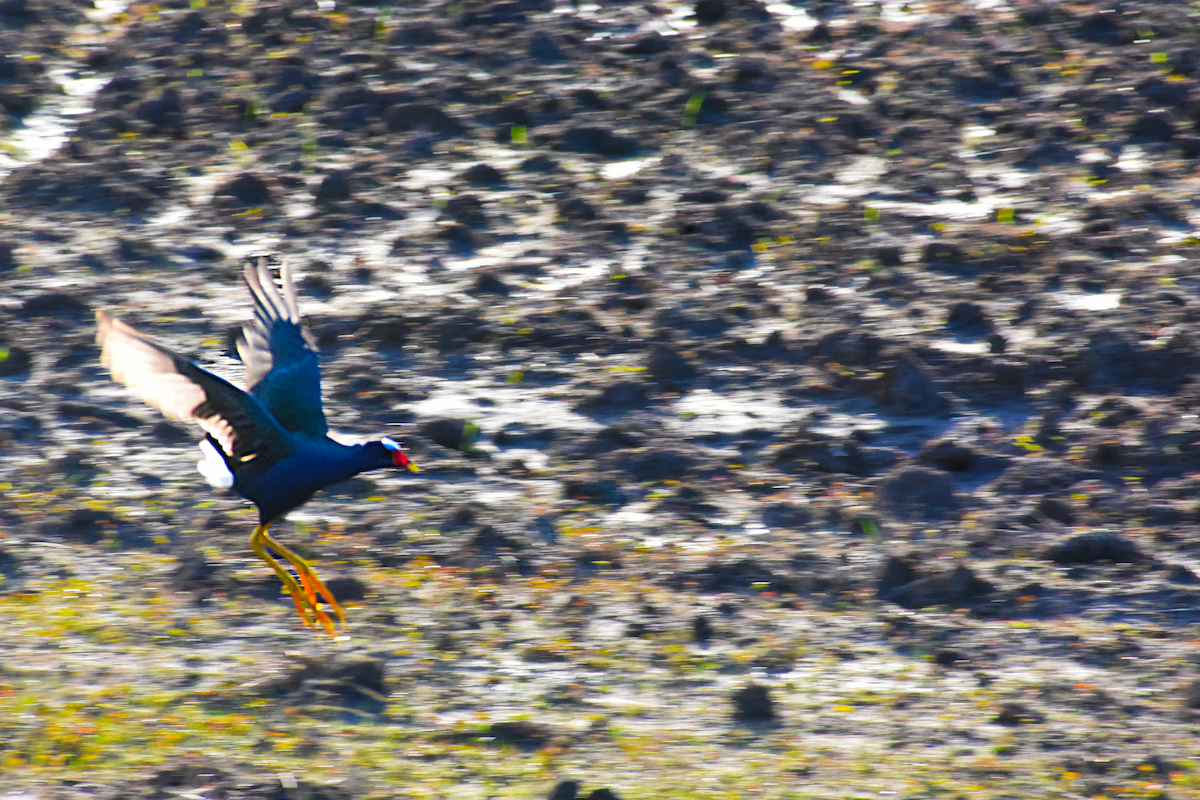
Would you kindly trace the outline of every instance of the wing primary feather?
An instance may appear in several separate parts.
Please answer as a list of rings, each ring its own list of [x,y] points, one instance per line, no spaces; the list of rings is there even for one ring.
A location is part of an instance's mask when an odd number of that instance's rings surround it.
[[[160,411],[168,418],[197,424],[216,441],[227,455],[240,458],[265,454],[274,455],[273,442],[282,442],[283,432],[257,400],[221,378],[206,371],[170,350],[154,342],[134,328],[102,311],[96,311],[97,342],[102,348],[101,361],[110,371],[114,379],[136,393],[144,402]]]
[[[257,265],[259,298],[267,312],[268,326],[271,319],[280,319],[298,323],[298,320],[290,318],[289,312],[272,275],[266,259],[264,258],[259,260]]]
[[[314,436],[324,435],[328,429],[322,409],[320,393],[320,373],[315,339],[301,322],[292,268],[286,259],[281,266],[279,281],[274,278],[268,259],[260,258],[246,263],[244,274],[254,312],[252,321],[244,327],[238,349],[246,368],[246,381],[251,393],[262,402],[284,429]]]
[[[296,323],[300,323],[300,316],[298,306],[298,302],[290,260],[285,258],[281,270],[281,281],[283,289],[283,298],[287,307],[290,320]]]

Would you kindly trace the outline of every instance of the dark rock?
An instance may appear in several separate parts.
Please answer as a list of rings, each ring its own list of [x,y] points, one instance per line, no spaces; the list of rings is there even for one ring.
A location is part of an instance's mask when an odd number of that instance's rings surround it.
[[[152,243],[119,236],[115,250],[116,256],[123,261],[146,262],[156,260],[161,257]]]
[[[459,136],[465,132],[465,127],[455,119],[437,107],[425,104],[407,103],[390,107],[383,115],[389,131],[393,133],[408,132],[418,130],[426,130],[445,137]]]
[[[757,58],[742,58],[738,60],[731,86],[737,91],[745,91],[768,92],[772,90],[777,81],[774,75],[769,69],[765,60]],[[852,121],[857,122],[860,128],[866,125],[865,118],[851,113],[839,114],[839,125],[845,128],[848,123],[852,125]],[[854,135],[853,138],[866,138],[871,135],[870,131],[862,130],[860,135]]]
[[[547,800],[575,800],[577,794],[579,790],[579,782],[571,780],[563,780],[558,783],[549,794]]]
[[[421,436],[443,447],[464,452],[470,452],[479,430],[475,425],[462,420],[443,418],[439,418],[422,424],[418,430]]]
[[[700,644],[705,644],[711,639],[714,633],[713,626],[706,615],[701,614],[694,618],[692,624],[692,632],[693,640]]]
[[[487,733],[499,743],[514,746],[520,748],[530,748],[539,749],[549,744],[553,736],[552,730],[547,726],[526,720],[515,720],[495,723],[488,728]]]
[[[910,559],[906,559],[895,556],[890,556],[885,563],[876,585],[876,596],[882,599],[889,598],[899,589],[917,579],[918,575],[916,570]]]
[[[520,542],[503,534],[492,525],[484,525],[476,531],[466,543],[466,548],[494,553],[500,550],[519,550],[523,548]]]
[[[179,251],[180,254],[194,261],[208,262],[209,261],[219,261],[225,259],[225,254],[221,251],[215,248],[205,245],[194,244],[185,247]]]
[[[371,714],[381,714],[386,707],[389,690],[386,681],[386,664],[382,659],[367,657],[352,657],[323,664],[312,664],[305,667],[303,673],[294,677],[300,679],[296,689],[303,688],[333,700],[335,704]]]
[[[991,490],[999,494],[1047,494],[1063,492],[1080,481],[1099,478],[1103,473],[1060,461],[1041,458],[1023,458],[1018,460],[1002,473],[999,478],[990,485]]]
[[[1064,525],[1072,525],[1075,520],[1075,515],[1070,505],[1063,501],[1052,497],[1043,497],[1034,509],[1034,513],[1043,517]]]
[[[949,312],[946,324],[946,328],[969,335],[982,335],[990,331],[992,327],[992,323],[983,307],[976,303],[968,302],[958,302],[953,305]]]
[[[681,588],[691,588],[707,592],[730,592],[734,593],[754,591],[756,587],[765,587],[768,591],[783,592],[795,590],[787,578],[777,574],[768,567],[753,558],[744,558],[729,562],[716,562],[701,568],[681,573],[671,579],[671,584]]]
[[[942,471],[919,466],[903,466],[885,475],[877,487],[877,503],[880,510],[902,518],[939,519],[952,516],[958,507],[953,478]]]
[[[180,129],[183,121],[183,105],[178,91],[173,87],[165,88],[161,95],[157,98],[143,102],[138,108],[137,117],[153,125],[157,130]]]
[[[680,196],[681,202],[691,202],[709,204],[723,203],[727,200],[728,196],[725,192],[713,189],[697,189],[683,192]]]
[[[168,420],[160,420],[152,426],[150,434],[164,443],[174,444],[187,441],[193,438],[185,428]]]
[[[695,458],[688,453],[665,449],[654,449],[645,452],[630,455],[622,460],[622,464],[628,474],[636,480],[642,481],[681,480],[695,467]]]
[[[1166,577],[1168,581],[1179,584],[1188,585],[1194,585],[1200,582],[1200,578],[1190,569],[1184,565],[1180,564],[1174,564],[1168,568]]]
[[[478,274],[468,292],[473,295],[488,294],[496,295],[505,297],[509,296],[510,290],[508,284],[503,281],[491,272],[484,271]]]
[[[312,95],[308,90],[301,88],[293,88],[276,95],[269,100],[269,106],[272,113],[292,114],[302,112]]]
[[[470,251],[475,245],[475,234],[470,230],[470,226],[456,221],[454,224],[444,225],[438,229],[438,238],[450,243],[451,247],[465,251]]]
[[[717,22],[724,18],[728,11],[728,4],[727,0],[697,0],[694,5],[694,13],[697,21],[701,24],[712,24]]]
[[[335,171],[324,177],[313,193],[315,198],[319,202],[329,202],[349,199],[351,195],[351,189],[347,173],[343,171]]]
[[[531,424],[512,422],[507,424],[493,436],[493,442],[499,446],[508,447],[540,448],[555,440],[560,432],[552,427],[543,427]]]
[[[27,298],[22,302],[21,311],[29,316],[66,315],[83,315],[89,313],[90,308],[87,302],[74,293],[64,292],[51,292]]]
[[[11,377],[28,373],[32,367],[32,361],[30,351],[18,345],[8,345],[0,344],[0,377]]]
[[[942,241],[936,241],[925,244],[922,250],[921,261],[926,264],[935,265],[957,265],[963,263],[966,257],[962,248],[956,244]]]
[[[1148,142],[1168,142],[1175,138],[1176,129],[1167,112],[1157,110],[1147,112],[1137,117],[1130,125],[1128,131],[1130,141],[1143,143]]]
[[[600,411],[618,409],[626,409],[643,407],[649,403],[649,398],[646,386],[640,381],[628,379],[612,382],[598,392],[594,392],[576,404],[576,410]]]
[[[633,155],[639,147],[637,140],[632,137],[614,134],[610,129],[594,126],[571,126],[562,133],[559,149],[577,152],[592,153],[612,157],[619,157]]]
[[[946,402],[940,394],[928,367],[913,354],[906,351],[893,352],[894,360],[883,369],[884,377],[881,388],[882,401],[899,414],[918,416],[942,414],[946,408]]]
[[[814,354],[820,358],[851,366],[870,366],[876,363],[887,342],[872,333],[849,329],[840,329],[827,334],[819,339],[814,347]]]
[[[934,663],[944,668],[964,665],[969,662],[968,658],[958,651],[949,649],[943,649],[936,652],[933,659]]]
[[[643,36],[623,49],[629,55],[651,56],[666,52],[672,48],[672,40],[656,31],[652,32]]]
[[[482,26],[491,26],[519,24],[526,21],[526,17],[522,10],[523,3],[510,0],[503,0],[483,9],[466,11],[462,15],[459,23],[465,27],[477,25]]]
[[[66,538],[84,543],[89,545],[98,543],[103,537],[104,531],[116,525],[116,520],[106,512],[87,509],[75,509],[70,514],[60,529],[61,534]]]
[[[360,579],[350,576],[339,576],[330,578],[325,581],[326,586],[339,602],[355,602],[364,600],[368,594],[368,585]]]
[[[592,221],[598,217],[594,206],[585,199],[578,197],[564,199],[558,202],[557,207],[559,215],[571,221],[580,222]]]
[[[566,498],[585,502],[620,506],[625,504],[626,499],[618,484],[611,480],[595,480],[580,479],[576,480],[567,480],[564,484],[563,494]]]
[[[760,721],[771,720],[777,717],[769,687],[756,683],[750,683],[733,693],[732,698],[735,719],[742,721]]]
[[[1120,535],[1104,532],[1092,532],[1072,537],[1049,548],[1044,557],[1060,565],[1075,564],[1089,564],[1105,561],[1117,563],[1135,563],[1145,560],[1145,556],[1136,545]]]
[[[458,194],[448,200],[446,206],[446,214],[459,223],[477,227],[485,225],[487,220],[484,211],[483,202],[477,196],[470,194]]]
[[[545,63],[562,62],[566,57],[561,48],[552,36],[545,31],[538,30],[531,35],[527,53],[530,57]]]
[[[503,173],[499,170],[491,165],[480,163],[472,166],[462,173],[461,178],[472,185],[489,186],[494,186],[504,183],[505,178]]]
[[[581,442],[577,442],[573,439],[564,439],[570,443],[569,456],[576,458],[586,458],[625,449],[644,447],[649,443],[649,437],[644,433],[629,426],[619,425],[613,425],[599,431],[592,437]]]
[[[492,337],[493,331],[476,313],[466,312],[448,317],[436,326],[438,352],[444,353],[455,352],[475,343],[485,342]],[[470,232],[465,226],[461,226],[465,231]]]
[[[694,377],[697,373],[696,366],[671,346],[663,344],[656,344],[651,349],[646,362],[646,370],[648,375],[658,380],[673,381],[685,380]]]
[[[218,569],[216,565],[209,561],[203,552],[194,548],[190,548],[176,557],[176,565],[170,576],[170,587],[176,591],[195,592],[204,592],[215,587],[215,580]]]
[[[996,724],[1013,727],[1026,724],[1043,722],[1045,718],[1041,713],[1030,709],[1022,703],[1008,702],[1002,705],[996,717],[991,721]]]
[[[135,416],[116,410],[85,403],[70,401],[64,401],[57,404],[56,411],[64,418],[74,420],[100,420],[116,426],[131,429],[141,427],[143,421]]]
[[[5,17],[22,20],[27,19],[37,19],[34,3],[30,0],[3,0],[0,3],[0,17]]]
[[[615,792],[605,787],[602,787],[594,790],[588,794],[585,800],[622,800]]]
[[[426,46],[436,44],[442,40],[442,36],[435,21],[427,19],[417,19],[405,23],[390,34],[388,43],[392,46]]]
[[[329,278],[323,275],[315,273],[310,273],[301,278],[297,283],[297,287],[310,295],[325,298],[332,296],[334,293],[334,287]],[[320,342],[320,336],[318,333],[318,339]]]
[[[407,341],[410,334],[418,322],[402,316],[369,320],[360,329],[365,338],[391,346],[402,345]]]
[[[761,515],[762,523],[769,528],[786,529],[799,529],[811,522],[813,518],[813,513],[808,507],[789,503],[775,503],[764,508]]]
[[[805,298],[806,302],[815,303],[821,303],[828,302],[834,299],[833,293],[826,287],[817,285],[805,287]]]
[[[992,591],[993,587],[990,583],[977,577],[968,567],[960,564],[950,571],[917,578],[886,593],[880,593],[881,598],[906,608],[917,609],[933,606],[947,605],[956,606],[972,603]]]
[[[174,42],[181,44],[189,42],[196,38],[198,34],[209,25],[205,18],[199,11],[193,11],[180,17],[175,27]]]
[[[978,460],[977,454],[972,448],[950,440],[940,440],[925,444],[917,457],[918,462],[944,470],[952,472],[963,472],[970,471],[976,464]]]
[[[226,197],[234,199],[244,206],[253,207],[260,207],[272,203],[272,194],[266,182],[260,177],[252,173],[242,173],[218,187],[214,193],[214,199]]]
[[[5,271],[13,269],[18,266],[15,256],[15,245],[8,242],[4,242],[0,241],[0,271]]]
[[[560,167],[559,163],[555,160],[543,154],[539,154],[526,159],[521,164],[522,171],[527,172],[535,172],[550,173],[557,172]]]
[[[782,471],[792,473],[801,473],[813,470],[831,473],[844,473],[861,476],[867,475],[872,471],[857,443],[849,439],[841,440],[823,436],[807,430],[802,430],[793,437],[768,450],[766,456],[768,463]]]
[[[1184,694],[1184,704],[1187,709],[1200,709],[1200,680],[1195,680],[1186,687]]]
[[[901,248],[893,245],[884,245],[876,248],[874,255],[881,265],[888,267],[897,267],[903,265],[903,252]]]

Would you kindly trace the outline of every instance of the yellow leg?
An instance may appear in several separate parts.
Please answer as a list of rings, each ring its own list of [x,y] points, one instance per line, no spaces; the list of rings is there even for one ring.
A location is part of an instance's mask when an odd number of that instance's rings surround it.
[[[332,594],[308,564],[303,559],[269,536],[264,529],[264,537],[268,545],[286,559],[297,571],[299,579],[305,590],[306,598],[327,630],[332,633],[332,620],[321,610],[317,597],[323,598],[334,610],[338,616],[341,624],[345,624],[345,613]]]
[[[311,628],[315,620],[320,623],[327,633],[334,635],[333,621],[322,609],[319,597],[331,605],[342,624],[346,624],[344,612],[332,594],[305,561],[269,535],[265,525],[255,527],[250,543],[254,552],[273,569],[292,598],[302,619]],[[299,581],[266,551],[268,546],[296,569]]]

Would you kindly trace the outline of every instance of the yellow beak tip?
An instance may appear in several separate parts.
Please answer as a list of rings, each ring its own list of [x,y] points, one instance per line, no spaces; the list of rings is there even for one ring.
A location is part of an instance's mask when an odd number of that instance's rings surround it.
[[[408,469],[413,473],[420,473],[420,468],[415,463],[411,462],[408,465]]]

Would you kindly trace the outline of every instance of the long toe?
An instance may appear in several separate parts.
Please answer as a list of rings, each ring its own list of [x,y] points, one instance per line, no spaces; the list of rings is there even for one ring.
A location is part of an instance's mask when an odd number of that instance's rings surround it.
[[[290,572],[276,562],[271,565],[283,584],[283,589],[290,595],[294,602],[301,618],[308,627],[314,627],[314,619],[319,619],[320,612],[315,603],[309,600],[305,592]]]
[[[312,569],[306,565],[304,569],[299,571],[300,579],[316,605],[314,594],[318,595],[333,608],[343,626],[346,621],[344,611],[334,596]]]
[[[264,532],[263,537],[264,543],[275,551],[295,569],[299,580],[294,596],[303,593],[303,600],[297,600],[298,604],[303,602],[325,629],[333,636],[332,620],[321,610],[319,597],[329,603],[338,615],[341,624],[345,624],[344,612],[332,594],[308,564],[299,556]]]

